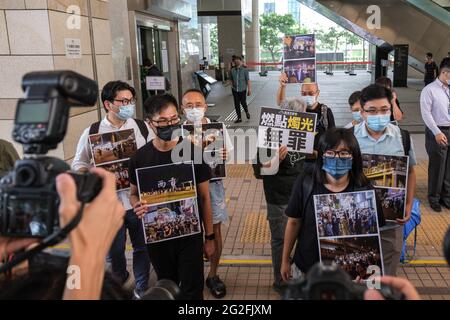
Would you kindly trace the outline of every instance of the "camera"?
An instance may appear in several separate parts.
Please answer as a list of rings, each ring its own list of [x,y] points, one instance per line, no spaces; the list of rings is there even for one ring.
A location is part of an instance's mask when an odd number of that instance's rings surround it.
[[[60,159],[46,156],[49,150],[56,149],[58,144],[63,140],[66,133],[71,106],[90,106],[96,104],[98,93],[98,87],[95,81],[71,71],[52,71],[48,72],[34,72],[26,74],[22,80],[22,88],[25,92],[25,98],[18,100],[12,136],[15,141],[23,145],[24,158],[16,162],[13,170],[3,177],[0,181],[0,236],[21,238],[25,237],[46,238],[58,230],[59,226],[59,217],[58,213],[59,199],[56,190],[55,178],[59,174],[70,170],[69,164]],[[86,203],[91,201],[101,189],[102,185],[101,179],[95,175],[70,173],[75,180],[77,187],[77,196],[80,201]]]
[[[364,292],[369,289],[366,284],[353,282],[348,274],[344,271],[335,263],[330,264],[318,263],[311,268],[305,280],[295,281],[290,282],[286,287],[283,299],[286,300],[364,300]],[[388,286],[381,284],[379,291],[386,300],[404,300],[404,296],[400,293]]]

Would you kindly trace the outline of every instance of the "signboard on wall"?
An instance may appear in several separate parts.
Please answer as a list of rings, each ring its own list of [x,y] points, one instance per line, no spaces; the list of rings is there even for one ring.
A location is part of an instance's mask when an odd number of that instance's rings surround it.
[[[70,38],[66,38],[64,39],[65,43],[65,47],[66,57],[70,59],[81,59],[82,57],[81,45],[81,41],[80,39]]]
[[[149,90],[166,90],[165,83],[165,77],[161,76],[163,77],[154,76],[156,77],[147,76],[149,77],[146,77],[146,89]]]

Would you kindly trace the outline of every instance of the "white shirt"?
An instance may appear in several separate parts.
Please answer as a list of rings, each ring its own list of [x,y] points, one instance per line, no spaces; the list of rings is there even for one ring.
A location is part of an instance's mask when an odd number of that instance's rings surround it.
[[[89,132],[90,127],[88,127],[83,132],[78,143],[76,153],[71,166],[72,170],[77,171],[83,168],[89,169],[94,167],[91,150],[90,151]],[[121,130],[134,129],[137,147],[139,149],[145,145],[148,142],[155,138],[155,134],[146,123],[149,133],[147,141],[142,135],[137,123],[133,119],[129,119],[120,127],[115,126],[105,117],[100,124],[98,133],[103,133]],[[132,208],[129,200],[130,196],[130,190],[125,190],[123,191],[118,191],[118,197],[127,211]]]
[[[442,133],[438,126],[446,127],[450,127],[450,94],[448,85],[443,83],[438,78],[436,80],[424,88],[422,91],[420,99],[420,104],[422,117],[425,124],[432,132],[435,136]]]

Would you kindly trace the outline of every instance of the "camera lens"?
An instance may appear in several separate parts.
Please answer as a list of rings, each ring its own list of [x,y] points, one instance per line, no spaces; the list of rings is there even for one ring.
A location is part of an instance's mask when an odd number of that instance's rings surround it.
[[[19,167],[16,171],[16,182],[17,186],[26,187],[32,186],[35,183],[36,179],[36,174],[35,169],[29,166],[21,166],[23,167]]]

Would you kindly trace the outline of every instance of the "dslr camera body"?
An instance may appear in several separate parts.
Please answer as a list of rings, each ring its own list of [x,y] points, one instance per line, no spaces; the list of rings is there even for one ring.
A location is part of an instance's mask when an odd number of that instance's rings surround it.
[[[51,235],[59,229],[59,199],[56,189],[55,179],[58,174],[71,170],[69,165],[60,159],[46,156],[49,150],[56,149],[58,144],[62,141],[66,133],[71,106],[90,106],[96,104],[98,93],[98,87],[95,81],[71,71],[52,71],[48,72],[34,72],[26,74],[22,81],[22,88],[25,92],[25,98],[18,100],[12,137],[15,141],[23,145],[24,158],[16,162],[13,170],[0,179],[0,236],[20,238],[45,238]],[[98,193],[101,189],[102,185],[101,179],[95,175],[70,173],[76,182],[78,199],[83,202],[90,202]]]
[[[287,285],[283,299],[286,300],[364,300],[364,292],[369,289],[365,283],[356,283],[351,280],[350,276],[335,263],[330,264],[318,263],[311,268],[305,280],[293,281]],[[386,300],[403,300],[404,296],[390,287],[382,284],[379,291]]]

